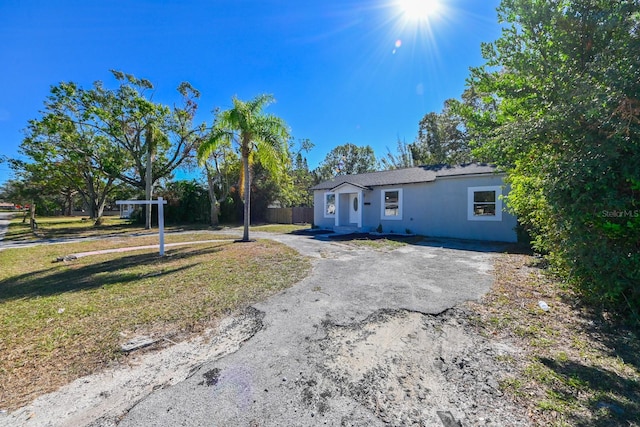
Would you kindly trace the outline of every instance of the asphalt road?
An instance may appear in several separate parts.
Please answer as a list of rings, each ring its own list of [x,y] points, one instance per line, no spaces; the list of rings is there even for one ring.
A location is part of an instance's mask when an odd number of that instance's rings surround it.
[[[300,283],[255,306],[260,316],[261,328],[234,353],[205,363],[193,371],[190,377],[177,384],[156,390],[130,409],[117,426],[302,426],[331,425],[370,426],[385,425],[384,421],[353,398],[337,392],[322,396],[322,405],[318,404],[320,397],[310,395],[309,389],[322,390],[322,384],[330,382],[328,372],[322,372],[323,361],[322,344],[330,327],[358,325],[372,317],[390,310],[403,310],[428,314],[438,314],[465,301],[478,299],[489,290],[492,280],[490,273],[493,248],[486,245],[444,241],[421,245],[408,245],[384,251],[355,247],[335,242],[325,242],[302,236],[252,233],[252,237],[266,237],[286,243],[314,260],[313,273]],[[98,420],[94,425],[107,425],[107,420]]]

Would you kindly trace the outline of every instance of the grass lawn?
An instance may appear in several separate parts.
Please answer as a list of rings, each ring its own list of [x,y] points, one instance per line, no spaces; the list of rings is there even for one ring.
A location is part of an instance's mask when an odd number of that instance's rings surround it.
[[[540,260],[531,256],[514,254],[502,254],[495,262],[495,285],[482,302],[469,304],[477,316],[478,329],[490,338],[512,343],[523,350],[522,354],[502,360],[509,375],[501,384],[506,395],[526,407],[536,426],[640,426],[640,340],[637,332],[613,323],[607,316],[597,316],[581,305],[575,294],[551,277],[539,266]],[[539,301],[545,301],[550,308],[544,312],[538,305]]]
[[[157,244],[157,236],[121,237],[57,245],[46,245],[0,251],[0,391],[0,409],[14,409],[81,376],[99,370],[122,357],[118,347],[136,335],[170,336],[175,340],[215,324],[216,319],[294,284],[308,274],[311,262],[291,249],[272,241],[260,240],[249,243],[235,243],[223,241],[167,248],[166,257],[160,258],[155,249],[90,256],[67,262],[52,262],[58,257],[74,253],[129,246]],[[96,237],[90,233],[116,234],[134,231],[129,225],[118,223],[92,230],[77,220],[40,221],[41,230],[48,230],[58,237],[86,235]],[[210,233],[167,234],[166,242],[215,239]],[[19,227],[12,225],[13,237],[19,236]]]
[[[143,225],[134,223],[129,220],[116,217],[103,217],[103,225],[94,228],[94,222],[85,217],[74,216],[70,217],[37,217],[38,227],[35,234],[31,231],[28,218],[22,223],[22,215],[16,215],[11,221],[4,239],[8,241],[31,241],[41,239],[96,237],[125,235],[135,233],[157,233],[157,224],[153,224],[153,230],[145,230]],[[165,232],[188,230],[205,230],[212,228],[205,225],[192,225],[186,226],[166,225]]]
[[[157,234],[157,224],[153,224],[153,230],[145,230],[143,225],[134,223],[129,220],[112,216],[103,218],[103,225],[94,228],[93,222],[85,217],[37,217],[38,228],[35,234],[31,231],[28,218],[22,223],[22,214],[17,215],[12,219],[4,239],[8,241],[32,241],[42,239],[96,237],[126,235],[136,233],[142,233]],[[259,231],[277,233],[289,233],[310,228],[310,225],[290,224],[266,224],[262,225],[251,226],[250,231]],[[164,226],[167,233],[189,230],[213,230],[210,226],[199,224],[177,225],[169,224]],[[241,228],[234,224],[234,232],[238,238],[241,234]]]
[[[249,231],[259,231],[266,232],[279,233],[283,234],[296,232],[297,231],[309,229],[311,227],[307,224],[267,224],[265,225],[251,226]]]

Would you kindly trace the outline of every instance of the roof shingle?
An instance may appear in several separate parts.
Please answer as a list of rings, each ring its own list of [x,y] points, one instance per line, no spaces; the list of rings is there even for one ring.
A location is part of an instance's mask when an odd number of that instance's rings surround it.
[[[370,187],[394,185],[427,182],[435,181],[439,177],[470,175],[485,174],[492,174],[497,172],[496,167],[488,164],[471,163],[467,164],[454,166],[443,165],[429,166],[424,166],[367,173],[362,174],[337,176],[331,180],[323,182],[311,188],[311,190],[331,190],[343,184],[347,183],[363,187]]]

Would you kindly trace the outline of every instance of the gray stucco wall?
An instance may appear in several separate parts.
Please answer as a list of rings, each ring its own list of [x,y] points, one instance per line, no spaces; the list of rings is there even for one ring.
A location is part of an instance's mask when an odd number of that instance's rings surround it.
[[[378,220],[384,231],[405,232],[407,229],[414,233],[428,236],[514,242],[518,239],[515,230],[517,222],[515,217],[503,211],[501,221],[473,221],[468,219],[468,187],[503,186],[503,180],[501,176],[491,176],[443,178],[438,178],[435,182],[403,186],[403,211],[402,220]],[[380,193],[383,189],[375,189],[372,193],[372,212],[367,212],[368,220],[375,220],[376,211],[379,219],[381,199]]]
[[[503,210],[501,221],[476,221],[468,219],[468,187],[503,186],[503,177],[498,175],[487,175],[485,176],[440,177],[434,182],[375,188],[364,192],[363,219],[362,230],[373,231],[381,224],[384,232],[404,233],[408,230],[416,234],[427,236],[513,242],[517,240],[516,229],[517,219]],[[386,189],[398,189],[402,188],[402,220],[381,219],[382,191]],[[324,218],[324,191],[315,191],[314,198],[315,224],[323,228],[333,228],[334,218]],[[503,188],[503,195],[508,191]]]
[[[314,225],[321,228],[329,229],[333,228],[335,222],[335,218],[324,218],[324,197],[325,191],[314,191]]]

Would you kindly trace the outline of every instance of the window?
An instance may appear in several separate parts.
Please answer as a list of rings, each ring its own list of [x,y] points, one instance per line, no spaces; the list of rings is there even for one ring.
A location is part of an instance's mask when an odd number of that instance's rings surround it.
[[[391,189],[387,190],[381,190],[381,218],[383,219],[402,220],[402,189]]]
[[[324,217],[333,217],[335,216],[336,208],[336,198],[335,193],[325,193],[324,198]]]
[[[484,187],[468,187],[468,220],[483,221],[501,221],[502,213],[501,187],[499,186],[488,186]]]
[[[479,216],[495,216],[496,195],[496,191],[475,191],[474,194],[474,205],[473,207],[474,215]]]

